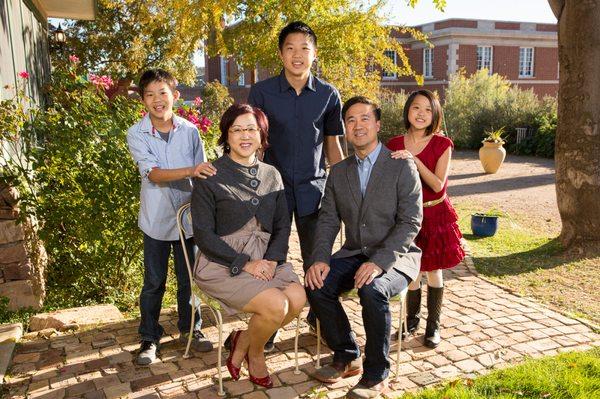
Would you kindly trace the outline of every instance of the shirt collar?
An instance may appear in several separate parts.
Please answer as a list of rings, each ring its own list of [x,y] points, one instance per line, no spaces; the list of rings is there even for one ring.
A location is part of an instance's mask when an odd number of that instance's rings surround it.
[[[143,133],[149,134],[155,137],[159,137],[158,131],[153,126],[148,112],[142,119],[140,127],[140,131]],[[181,125],[182,127],[183,118],[179,117],[180,116],[173,114],[173,126],[170,132],[175,132]]]
[[[279,76],[279,80],[280,90],[282,92],[288,91],[289,89],[293,89],[293,88],[285,76],[285,72],[286,71],[282,70]],[[309,76],[306,85],[303,87],[314,92],[316,91],[316,85],[315,78],[312,73],[309,73]]]
[[[378,144],[374,150],[366,156],[364,160],[361,160],[356,154],[355,156],[356,160],[359,165],[367,159],[369,159],[371,165],[374,165],[381,151],[382,147],[382,143],[378,141]]]

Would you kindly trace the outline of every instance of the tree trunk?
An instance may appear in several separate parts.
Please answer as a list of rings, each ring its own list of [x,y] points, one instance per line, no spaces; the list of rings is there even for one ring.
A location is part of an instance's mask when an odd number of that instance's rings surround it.
[[[598,26],[600,22],[600,0],[548,0],[558,20],[558,36],[560,71],[558,107],[558,122],[555,149],[557,202],[562,222],[561,241],[565,247],[575,249],[598,248],[600,243],[600,30]]]

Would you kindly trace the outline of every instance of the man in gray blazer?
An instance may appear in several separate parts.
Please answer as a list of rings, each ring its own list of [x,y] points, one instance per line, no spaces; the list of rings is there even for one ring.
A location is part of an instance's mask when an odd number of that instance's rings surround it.
[[[345,103],[342,112],[348,141],[353,145],[356,154],[333,166],[327,180],[318,220],[312,266],[306,271],[305,280],[309,302],[321,323],[323,336],[334,353],[333,362],[317,370],[315,378],[326,383],[334,383],[344,378],[363,373],[361,380],[348,393],[349,398],[375,398],[388,390],[387,379],[390,367],[388,359],[391,322],[389,299],[399,293],[418,275],[421,252],[413,242],[420,228],[422,217],[422,196],[420,179],[414,162],[410,159],[392,159],[389,151],[378,139],[381,111],[374,102],[364,97],[354,97]],[[358,289],[366,335],[364,372],[359,348],[352,334],[348,319],[338,299],[340,294],[354,288]],[[346,239],[340,251],[330,255],[342,221],[344,222]]]

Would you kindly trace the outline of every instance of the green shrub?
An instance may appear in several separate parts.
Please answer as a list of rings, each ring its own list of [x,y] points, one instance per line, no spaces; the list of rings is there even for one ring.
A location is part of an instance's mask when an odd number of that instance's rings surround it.
[[[22,96],[1,102],[6,112],[0,112],[1,139],[10,144],[15,155],[0,165],[2,174],[20,189],[22,215],[33,215],[39,221],[39,236],[43,240],[49,258],[46,273],[46,308],[60,308],[102,302],[114,303],[122,309],[130,309],[135,305],[142,282],[142,235],[137,225],[140,184],[139,173],[130,155],[126,140],[127,129],[140,119],[143,108],[141,102],[118,96],[111,100],[104,94],[110,84],[110,78],[91,75],[87,78],[81,75],[76,60],[55,69],[50,83],[46,88],[49,101],[48,109],[25,113],[27,102]],[[224,107],[227,100],[217,86],[205,101],[207,109],[213,110],[215,115]],[[208,153],[214,153],[214,124],[201,135]]]
[[[378,100],[382,111],[381,128],[379,135],[380,140],[384,143],[386,143],[395,136],[406,133],[406,130],[404,126],[403,113],[404,105],[408,96],[404,91],[396,92],[386,90],[382,90]]]
[[[49,89],[50,107],[33,121],[33,128],[41,141],[39,150],[33,154],[37,197],[34,202],[36,214],[41,223],[40,236],[44,242],[49,256],[47,272],[47,302],[60,307],[80,305],[97,302],[110,302],[126,307],[134,303],[141,285],[141,265],[142,237],[137,226],[137,215],[139,204],[139,175],[129,153],[126,141],[126,130],[141,117],[141,103],[119,96],[110,102],[101,88],[76,75],[73,70],[67,68],[54,71]]]
[[[228,89],[216,80],[206,84],[202,90],[202,111],[212,122],[207,131],[201,135],[204,143],[208,159],[213,160],[220,156],[221,152],[217,145],[217,141],[220,135],[219,124],[221,117],[227,108],[233,104],[234,100],[229,94]]]
[[[522,90],[517,87],[511,86],[509,81],[505,78],[496,74],[488,75],[487,70],[481,70],[468,77],[463,69],[451,77],[445,98],[444,111],[449,135],[459,148],[479,148],[487,130],[503,127],[507,133],[505,137],[508,150],[512,152],[519,152],[514,145],[516,138],[516,127],[536,128],[538,118],[551,112],[553,102],[550,98],[541,100],[530,90]],[[524,141],[522,153],[526,153],[528,145],[536,147]],[[529,152],[535,154],[535,149]]]

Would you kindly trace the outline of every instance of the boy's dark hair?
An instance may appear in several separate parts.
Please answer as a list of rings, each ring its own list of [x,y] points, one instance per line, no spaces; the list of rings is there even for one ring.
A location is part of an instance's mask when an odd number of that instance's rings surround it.
[[[168,72],[162,69],[151,69],[145,71],[142,75],[139,81],[138,86],[139,94],[143,99],[145,88],[151,83],[156,81],[159,82],[163,82],[167,83],[173,93],[176,90],[177,80]]]
[[[367,97],[363,96],[355,96],[346,101],[343,106],[342,111],[342,117],[343,121],[349,108],[356,104],[364,104],[371,105],[377,121],[381,120],[381,109],[379,105],[375,102]]]
[[[263,149],[268,148],[268,132],[269,126],[267,117],[261,109],[245,103],[233,103],[224,113],[221,118],[219,126],[221,134],[217,142],[218,145],[222,147],[224,153],[229,153],[231,148],[227,145],[229,130],[237,118],[242,115],[251,114],[256,118],[258,127],[260,131],[261,145]]]
[[[426,135],[428,135],[439,132],[441,128],[443,117],[443,111],[437,95],[430,91],[425,89],[421,89],[413,92],[408,97],[404,106],[403,115],[404,124],[407,131],[411,127],[408,117],[409,109],[417,95],[421,95],[427,98],[430,102],[432,113],[432,123],[426,129]]]
[[[317,46],[317,37],[313,30],[309,26],[303,22],[299,21],[295,21],[290,23],[281,30],[279,35],[278,42],[278,46],[280,51],[282,50],[285,40],[288,35],[295,33],[302,33],[308,36],[312,41],[316,49]]]

